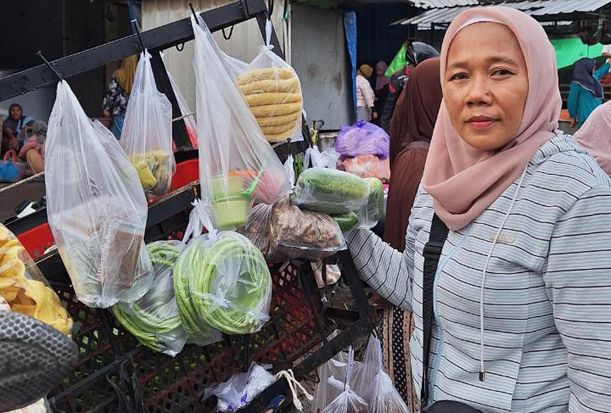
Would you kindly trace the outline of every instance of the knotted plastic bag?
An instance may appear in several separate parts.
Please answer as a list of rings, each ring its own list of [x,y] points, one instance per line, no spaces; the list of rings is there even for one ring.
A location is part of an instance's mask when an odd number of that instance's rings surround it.
[[[282,142],[289,138],[293,141],[304,140],[301,133],[303,102],[301,84],[295,70],[276,54],[270,44],[271,32],[271,23],[268,19],[266,26],[267,32],[266,45],[261,47],[259,55],[246,67],[244,71],[237,79],[237,83],[243,95],[265,136],[270,143]]]
[[[354,157],[364,155],[373,155],[386,159],[389,155],[389,149],[390,139],[387,133],[381,128],[369,122],[363,121],[357,121],[353,126],[342,126],[338,135],[335,146],[335,150],[343,157]]]
[[[321,413],[368,413],[368,407],[367,402],[356,393],[352,388],[350,384],[352,379],[352,373],[354,361],[354,352],[351,346],[348,353],[348,359],[346,365],[346,371],[345,380],[341,381],[332,376],[328,381],[328,385],[340,390],[341,392]]]
[[[138,173],[141,182],[147,196],[157,196],[165,194],[169,190],[176,165],[172,148],[172,107],[166,96],[158,91],[150,61],[151,55],[146,51],[141,54],[129,99],[120,141],[134,167]]]
[[[158,241],[147,245],[147,249],[153,263],[154,277],[151,289],[141,298],[133,303],[119,303],[112,307],[112,313],[120,324],[139,340],[138,341],[152,350],[173,356],[181,352],[187,340],[187,333],[182,326],[175,297],[173,283],[173,269],[180,253],[186,247],[179,241]]]
[[[216,396],[218,400],[217,405],[217,412],[236,412],[241,408],[246,406],[264,390],[276,381],[275,377],[261,366],[252,362],[248,372],[234,374],[228,381],[216,385],[205,389],[204,396],[204,400],[212,396]]]
[[[196,79],[196,89],[198,132],[200,142],[199,153],[200,177],[202,189],[202,199],[210,210],[215,227],[222,230],[235,228],[246,223],[254,199],[266,203],[271,203],[291,192],[291,186],[283,165],[265,139],[256,121],[226,66],[226,62],[209,30],[200,18],[201,27],[192,17],[193,28],[195,36],[195,51],[194,64]]]
[[[371,334],[368,343],[364,359],[355,379],[355,391],[363,396],[369,407],[369,413],[409,413],[407,406],[393,384],[391,379],[383,369],[383,355],[380,340]]]
[[[287,260],[300,258],[305,259],[323,258],[334,254],[344,249],[346,245],[341,231],[336,222],[328,215],[321,213],[302,210],[291,203],[290,199],[287,197],[271,205],[259,204],[254,207],[247,223],[244,228],[238,230],[249,238],[270,262],[283,262]]]
[[[177,261],[174,271],[176,296],[184,326],[197,334],[203,327],[209,332],[208,326],[228,334],[247,334],[259,331],[269,318],[272,289],[272,281],[269,268],[261,252],[244,236],[234,232],[227,231],[217,232],[214,228],[204,206],[198,202],[194,202],[194,219],[198,218],[209,233],[193,238]],[[200,224],[193,227],[201,228]]]
[[[148,290],[152,281],[152,265],[143,241],[148,211],[146,199],[137,173],[128,159],[123,149],[112,133],[97,121],[91,121],[86,115],[66,81],[60,81],[57,88],[57,96],[49,121],[46,145],[45,179],[46,185],[48,221],[59,252],[70,277],[78,299],[90,307],[108,308],[119,301],[132,302],[143,296]]]

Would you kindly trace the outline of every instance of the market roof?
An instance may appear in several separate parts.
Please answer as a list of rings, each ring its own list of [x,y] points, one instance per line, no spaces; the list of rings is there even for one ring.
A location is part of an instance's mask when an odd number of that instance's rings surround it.
[[[499,5],[518,9],[536,18],[542,18],[546,16],[562,15],[566,15],[574,13],[584,13],[593,12],[611,3],[611,0],[536,0],[534,1],[525,1],[496,3]],[[436,8],[428,10],[418,16],[401,20],[393,24],[408,25],[420,25],[422,29],[427,29],[432,24],[445,24],[449,23],[461,12],[472,6],[459,6],[455,7]],[[432,1],[451,2],[444,0],[434,0]]]

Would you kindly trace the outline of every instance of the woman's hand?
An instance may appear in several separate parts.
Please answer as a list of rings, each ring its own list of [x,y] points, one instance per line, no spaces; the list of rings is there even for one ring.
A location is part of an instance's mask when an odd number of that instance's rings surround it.
[[[569,125],[570,128],[575,128],[576,124],[576,119],[574,118],[570,118]]]

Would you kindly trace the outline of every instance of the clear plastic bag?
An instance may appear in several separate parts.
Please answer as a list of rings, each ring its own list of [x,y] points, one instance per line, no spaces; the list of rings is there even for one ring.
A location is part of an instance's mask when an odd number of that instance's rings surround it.
[[[346,213],[357,210],[362,206],[367,204],[369,193],[369,187],[366,181],[354,175],[340,171],[321,168],[311,168],[302,172],[297,181],[293,195],[293,202],[301,208],[304,209],[332,214],[339,214]]]
[[[390,162],[389,158],[382,159],[374,155],[363,155],[352,158],[346,158],[340,161],[339,165],[339,169],[349,172],[363,178],[373,177],[388,180],[390,179]]]
[[[135,75],[133,86],[130,94],[120,141],[125,151],[137,172],[145,192],[149,196],[156,196],[163,195],[169,190],[176,165],[172,148],[172,107],[166,96],[158,91],[150,61],[151,55],[145,50],[140,57]]]
[[[66,335],[70,335],[72,331],[73,321],[63,306],[58,296],[41,273],[36,264],[17,238],[4,225],[0,224],[0,301],[9,306],[9,310],[27,315],[45,323],[53,327]]]
[[[228,381],[206,389],[204,393],[204,400],[212,396],[216,396],[218,400],[217,407],[217,412],[235,412],[239,409],[246,406],[258,395],[276,381],[275,377],[262,367],[255,363],[252,363],[248,372],[234,374]]]
[[[364,400],[369,404],[369,413],[409,413],[409,409],[396,389],[387,373],[383,369],[383,355],[380,340],[371,335],[369,339],[363,363],[356,376],[355,385],[355,390],[359,394],[363,395]]]
[[[57,96],[49,121],[46,149],[45,176],[47,199],[47,217],[58,249],[73,284],[78,300],[91,307],[107,308],[120,301],[132,302],[143,296],[148,290],[152,281],[152,265],[143,242],[148,210],[146,199],[137,173],[112,133],[97,121],[91,121],[86,115],[66,81],[60,81],[57,88]]]
[[[175,297],[173,283],[173,269],[178,257],[185,246],[179,241],[158,241],[147,245],[147,249],[153,265],[154,277],[151,289],[141,298],[133,303],[119,303],[112,307],[112,313],[120,324],[138,339],[140,343],[155,351],[174,356],[181,352],[187,340],[187,333],[182,326]]]
[[[270,45],[268,35],[266,45],[261,47],[259,55],[248,65],[236,81],[257,122],[269,143],[283,142],[289,138],[293,141],[303,140],[301,129],[302,123],[303,100],[300,80],[292,67],[273,52],[273,46]],[[271,22],[267,21],[269,31],[271,27]]]
[[[360,395],[365,395],[378,372],[383,368],[383,357],[381,349],[381,345],[379,339],[372,334],[369,337],[361,365],[361,367],[355,373],[353,390]]]
[[[336,222],[327,214],[301,210],[292,204],[288,196],[272,205],[259,204],[255,207],[245,227],[241,230],[262,252],[268,261],[275,262],[281,262],[294,258],[311,259],[324,258],[345,249],[346,245],[341,231]]]
[[[334,377],[331,377],[328,381],[329,385],[336,389],[340,390],[340,394],[327,406],[323,409],[322,413],[368,413],[368,406],[365,400],[360,397],[351,387],[353,367],[354,363],[354,352],[352,348],[350,348],[348,354],[348,359],[346,365],[346,372],[345,379],[341,381]]]
[[[186,328],[197,331],[201,329],[201,325],[209,326],[226,334],[248,334],[258,332],[269,319],[269,312],[272,290],[272,280],[269,268],[261,252],[244,236],[234,232],[217,232],[213,227],[205,209],[201,203],[195,202],[194,216],[198,216],[202,224],[209,232],[191,240],[185,250],[180,256],[174,268],[175,289],[180,310],[182,304],[181,316],[186,315],[183,319]]]
[[[376,178],[367,178],[363,180],[369,185],[369,193],[367,203],[363,205],[357,210],[346,213],[333,215],[341,230],[345,232],[358,228],[363,228],[370,229],[376,226],[380,220],[385,216],[386,210],[386,199],[384,187],[381,181]]]
[[[246,223],[254,199],[269,204],[291,192],[291,187],[284,167],[271,147],[266,141],[258,125],[226,67],[225,60],[207,27],[200,18],[201,28],[192,17],[193,28],[195,36],[195,54],[194,63],[196,79],[196,90],[198,121],[200,179],[202,183],[202,199],[211,211],[215,227],[219,229],[234,229]]]
[[[189,140],[193,149],[197,149],[199,146],[199,139],[197,133],[197,124],[194,113],[190,109],[183,95],[175,81],[169,70],[167,72],[169,80],[178,104],[181,114],[184,118],[184,122]],[[172,150],[175,150],[174,146]]]
[[[346,364],[348,360],[348,353],[343,351],[335,355],[332,359],[331,359],[317,368],[317,373],[319,380],[315,388],[314,399],[311,413],[319,413],[333,401],[341,392],[341,390],[329,385],[328,380],[333,377],[341,382],[345,381],[346,368]]]

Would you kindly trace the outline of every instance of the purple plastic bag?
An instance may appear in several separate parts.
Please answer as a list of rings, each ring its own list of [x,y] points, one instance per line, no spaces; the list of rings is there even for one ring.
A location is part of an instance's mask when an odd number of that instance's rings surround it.
[[[343,157],[355,157],[363,155],[374,155],[384,159],[389,156],[389,135],[381,128],[371,123],[364,121],[358,121],[352,126],[345,125],[341,128],[336,141],[335,150]]]

